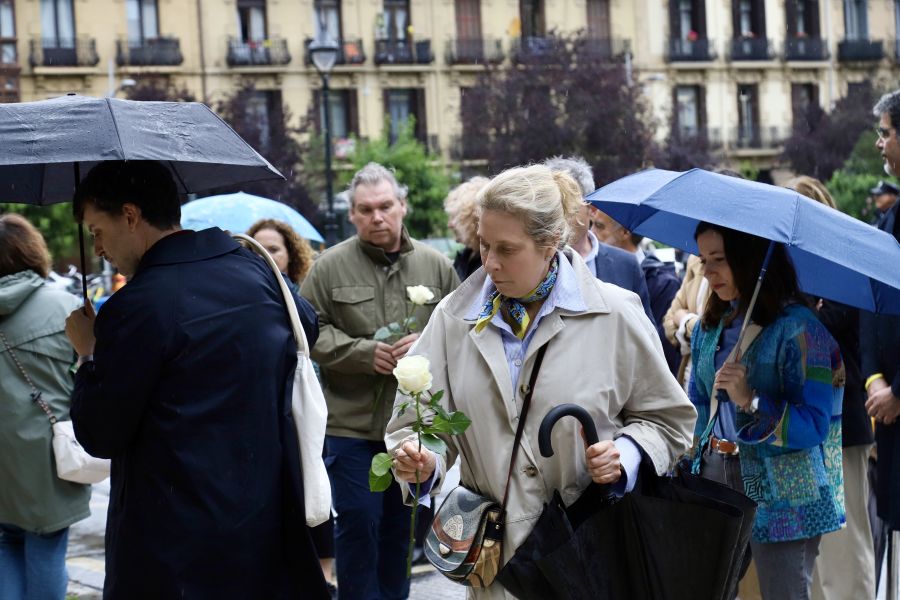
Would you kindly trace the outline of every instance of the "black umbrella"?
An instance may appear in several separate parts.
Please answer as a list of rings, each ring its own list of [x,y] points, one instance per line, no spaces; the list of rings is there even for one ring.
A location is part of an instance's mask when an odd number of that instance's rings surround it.
[[[129,101],[111,98],[94,98],[71,94],[63,97],[35,102],[0,104],[0,202],[43,205],[71,201],[81,179],[96,163],[113,160],[156,160],[164,164],[172,173],[178,189],[182,194],[258,180],[284,178],[281,174],[203,103]],[[82,249],[82,272],[84,276],[83,233],[79,227],[79,242]]]
[[[756,504],[744,495],[723,485],[688,474],[671,477],[657,477],[652,467],[643,466],[635,491],[619,499],[610,495],[608,487],[591,484],[577,501],[566,508],[557,490],[532,531],[497,578],[510,593],[523,600],[578,599],[680,600],[685,599],[730,600],[734,595],[756,510]],[[584,429],[586,441],[591,444],[598,442],[597,431],[587,411],[577,405],[567,404],[552,409],[541,423],[539,439],[542,456],[551,457],[550,433],[556,421],[567,414],[578,418]]]

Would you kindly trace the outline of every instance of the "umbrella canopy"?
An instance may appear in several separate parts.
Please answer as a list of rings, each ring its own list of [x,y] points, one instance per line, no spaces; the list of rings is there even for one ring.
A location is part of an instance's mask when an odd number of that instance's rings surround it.
[[[900,271],[895,266],[900,263],[900,244],[890,235],[789,189],[718,174],[699,169],[684,172],[649,170],[620,179],[597,190],[587,197],[591,204],[633,232],[695,254],[699,253],[693,234],[699,222],[704,221],[744,232],[784,244],[796,268],[801,289],[807,293],[871,311],[900,314]]]
[[[631,600],[680,600],[687,598],[730,600],[734,594],[756,511],[756,504],[744,495],[721,484],[689,475],[673,478],[656,476],[653,467],[643,466],[634,492],[617,499],[610,497],[608,487],[591,484],[573,505],[565,506],[558,491],[542,513],[532,531],[500,573],[498,579],[509,592],[522,600],[599,600],[627,598]],[[550,410],[540,425],[539,442],[542,456],[551,456],[550,433],[556,421],[566,415],[576,416],[582,424],[588,445],[597,442],[597,432],[589,413],[578,405],[566,404]]]
[[[158,160],[171,170],[180,194],[258,180],[283,178],[281,174],[203,103],[147,102],[69,95],[49,100],[0,105],[0,201],[43,205],[71,201],[76,185],[73,164],[78,163],[82,178],[96,162],[115,160]]]
[[[283,203],[266,198],[242,192],[211,196],[192,201],[182,206],[181,227],[197,230],[201,230],[214,226],[236,233],[246,232],[253,223],[261,219],[273,219],[282,221],[288,224],[302,237],[310,241],[324,242],[322,235],[297,211]]]

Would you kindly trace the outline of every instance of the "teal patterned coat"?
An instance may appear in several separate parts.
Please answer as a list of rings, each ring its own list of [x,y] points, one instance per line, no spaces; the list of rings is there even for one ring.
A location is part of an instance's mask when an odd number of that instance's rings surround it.
[[[757,542],[778,542],[805,539],[839,529],[845,521],[841,444],[841,411],[844,371],[837,343],[809,309],[796,303],[784,308],[775,321],[763,329],[747,350],[741,361],[747,366],[750,386],[760,398],[757,413],[751,414],[737,411],[738,443],[745,493],[759,504],[752,537]],[[695,435],[700,437],[708,422],[713,381],[715,377],[714,357],[722,328],[721,321],[716,329],[704,330],[701,323],[696,324],[692,338],[693,376],[689,395],[698,412]]]

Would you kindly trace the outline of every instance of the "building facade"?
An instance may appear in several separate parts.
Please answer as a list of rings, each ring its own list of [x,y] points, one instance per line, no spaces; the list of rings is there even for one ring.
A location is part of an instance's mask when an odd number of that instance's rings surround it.
[[[331,78],[330,108],[337,155],[348,152],[351,136],[375,137],[387,126],[394,131],[410,114],[416,118],[416,135],[451,161],[473,160],[461,137],[460,110],[484,63],[514,62],[523,53],[540,53],[548,32],[584,30],[609,55],[627,55],[626,64],[647,95],[664,136],[670,123],[684,134],[706,136],[729,164],[749,163],[770,170],[795,119],[810,102],[828,109],[853,86],[880,81],[895,84],[900,74],[900,0],[0,0],[0,101],[29,101],[74,92],[98,96],[121,94],[123,87],[149,73],[212,103],[251,81],[258,92],[249,108],[263,119],[287,105],[296,119],[319,107],[320,78],[308,59],[307,44],[321,33],[340,40],[341,52]]]

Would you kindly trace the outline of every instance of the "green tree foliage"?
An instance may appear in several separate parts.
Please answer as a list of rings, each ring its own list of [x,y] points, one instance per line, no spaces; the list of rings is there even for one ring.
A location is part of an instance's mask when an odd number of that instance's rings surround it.
[[[849,157],[841,168],[836,170],[828,182],[827,186],[840,210],[867,222],[874,222],[878,217],[877,210],[870,200],[870,189],[876,186],[881,179],[897,184],[897,180],[886,175],[883,170],[883,161],[875,145],[876,135],[873,131],[867,131],[861,135]]]
[[[408,188],[408,203],[409,209],[405,222],[408,230],[414,238],[443,237],[447,231],[447,222],[443,204],[451,185],[451,178],[445,171],[439,155],[431,153],[414,136],[414,122],[411,117],[392,144],[390,140],[390,124],[386,122],[381,136],[373,140],[358,140],[350,159],[353,170],[338,170],[335,190],[345,189],[352,178],[354,172],[371,161],[395,170],[397,180]]]

